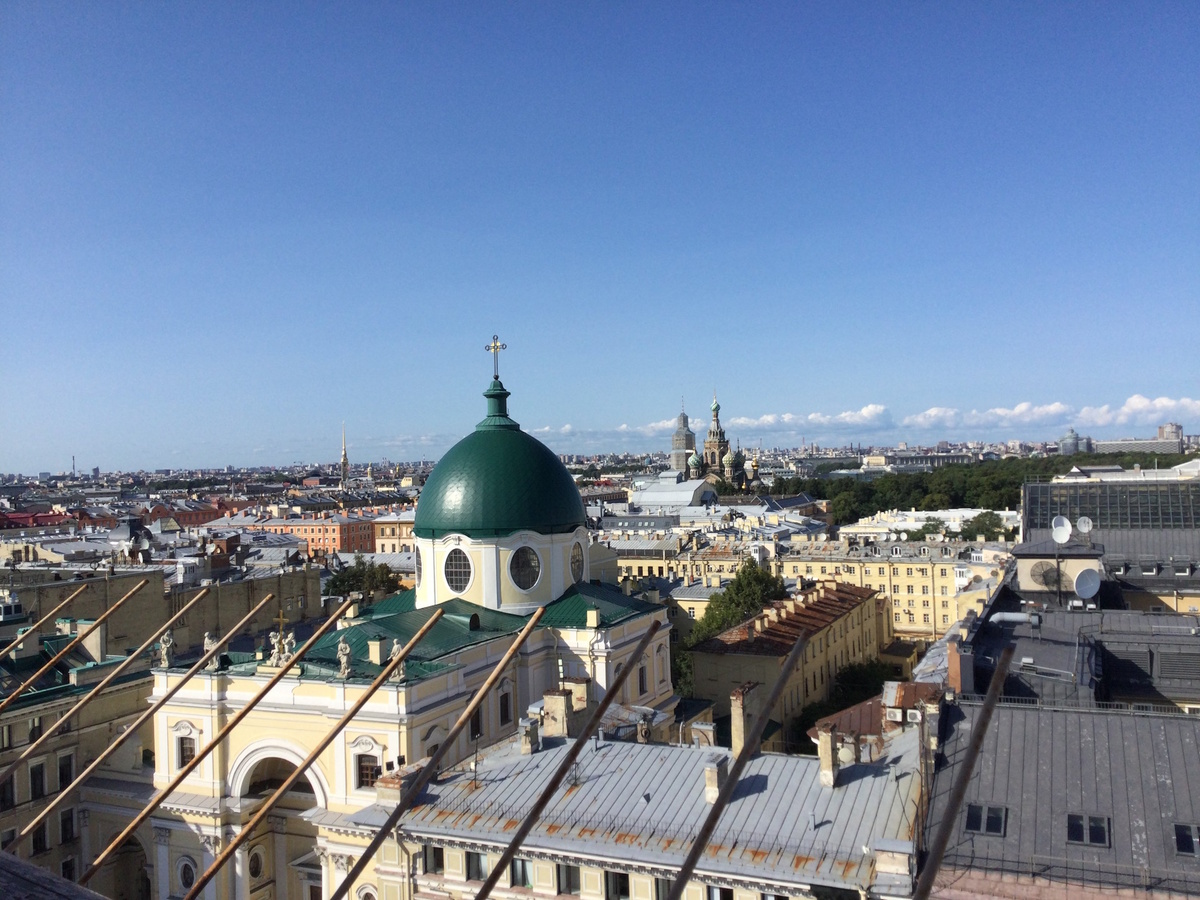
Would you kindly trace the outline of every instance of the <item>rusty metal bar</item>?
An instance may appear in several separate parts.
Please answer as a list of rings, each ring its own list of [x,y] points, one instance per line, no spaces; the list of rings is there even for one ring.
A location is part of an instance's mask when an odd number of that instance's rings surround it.
[[[588,739],[601,723],[603,716],[619,693],[661,626],[660,622],[655,619],[629,658],[636,662],[624,667],[615,680],[607,689],[604,697],[590,718],[531,809],[522,822],[517,831],[476,896],[476,900],[485,900],[506,871],[524,840],[536,824],[545,808],[584,748]]]
[[[69,653],[96,630],[128,600],[149,583],[147,579],[142,581],[122,597],[107,610],[94,620],[92,624],[70,641],[52,658],[21,686],[16,689],[0,702],[0,713],[7,709],[20,695],[40,678],[49,671]]]
[[[331,900],[343,900],[356,879],[361,876],[379,848],[403,815],[437,773],[439,763],[455,742],[491,689],[495,685],[544,614],[545,608],[540,606],[532,615],[512,645],[506,652],[456,721],[445,738],[416,777],[411,787],[401,798],[397,805],[340,885],[334,891]]]
[[[737,756],[720,791],[698,833],[681,868],[672,885],[668,900],[680,900],[686,890],[688,882],[714,831],[720,816],[732,797],[742,773],[749,761],[757,752],[771,712],[781,697],[791,673],[807,645],[805,641],[798,639],[781,666],[780,673],[764,704],[762,713],[757,719],[751,732]]]
[[[78,880],[85,885],[104,863],[154,812],[163,800],[179,787],[223,741],[269,693],[322,637],[327,633],[356,601],[347,599],[306,641],[251,700],[180,770],[172,781],[152,798],[150,802],[133,820],[96,858]]]
[[[84,769],[67,788],[60,785],[60,790],[42,812],[23,828],[18,836],[18,840],[24,839],[61,804],[68,798],[70,789],[79,785],[88,777],[118,748],[133,735],[185,686],[188,680],[205,666],[218,654],[220,648],[247,626],[253,619],[274,597],[274,593],[268,593],[209,650],[205,652],[179,680],[176,684],[168,689],[162,697],[154,703],[108,745],[89,766]]]
[[[142,654],[174,623],[185,615],[208,593],[209,589],[205,588],[124,659],[116,668],[97,684],[69,710],[61,715],[59,719],[21,753],[0,776],[0,783],[14,772],[19,764],[32,755],[52,737],[75,715],[95,698],[99,696],[104,689],[139,659]]]
[[[1011,646],[1004,649],[998,661],[981,710],[972,730],[971,739],[951,789],[945,812],[939,824],[915,889],[914,900],[921,900],[930,896],[947,847],[973,771],[982,747],[995,708],[998,702],[1014,651]]]
[[[26,631],[23,637],[15,638],[7,647],[0,651],[0,661],[15,651],[18,645],[31,635],[35,635],[42,626],[64,608],[70,602],[87,590],[90,584],[84,584],[59,603]]]
[[[381,672],[336,724],[265,802],[231,842],[225,846],[215,860],[196,881],[187,894],[184,900],[195,900],[203,889],[243,843],[251,837],[255,829],[266,817],[274,807],[358,713],[379,688],[383,686],[445,612],[438,607],[397,656],[389,660]]]

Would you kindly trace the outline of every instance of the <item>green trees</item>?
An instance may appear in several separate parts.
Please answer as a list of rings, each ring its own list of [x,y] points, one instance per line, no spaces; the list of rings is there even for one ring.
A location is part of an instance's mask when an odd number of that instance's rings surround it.
[[[361,554],[357,554],[352,565],[331,577],[326,583],[323,590],[323,595],[345,595],[358,590],[368,595],[379,588],[391,593],[399,589],[399,579],[386,565],[367,563]]]
[[[981,513],[974,517],[963,522],[960,534],[964,540],[975,540],[978,535],[983,535],[986,540],[995,540],[1005,532],[1000,516],[995,512],[988,510]]]
[[[877,660],[865,663],[850,664],[837,671],[828,701],[821,701],[804,706],[797,717],[792,720],[787,730],[788,742],[802,754],[815,755],[816,747],[807,735],[808,730],[820,719],[848,708],[880,694],[884,683],[895,678],[890,666]]]
[[[763,609],[768,602],[786,598],[787,591],[782,578],[774,576],[762,568],[752,559],[748,559],[741,567],[734,578],[724,590],[711,596],[705,615],[696,623],[689,639],[689,646],[694,646],[704,640],[745,621]]]

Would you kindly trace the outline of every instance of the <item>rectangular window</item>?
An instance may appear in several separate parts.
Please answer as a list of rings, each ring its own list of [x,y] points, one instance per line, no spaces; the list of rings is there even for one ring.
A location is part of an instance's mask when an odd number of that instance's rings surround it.
[[[34,831],[32,835],[32,853],[36,855],[42,853],[47,852],[49,848],[48,843],[48,831],[46,823],[42,822]]]
[[[1200,842],[1200,826],[1194,825],[1175,824],[1175,840],[1177,853],[1195,856],[1197,852],[1197,847]]]
[[[512,722],[511,703],[511,694],[505,692],[500,694],[499,704],[500,722],[502,726],[508,725]]]
[[[28,741],[31,743],[40,738],[43,732],[41,716],[29,718],[28,725]]]
[[[30,796],[31,800],[36,800],[45,796],[46,791],[45,768],[43,763],[31,764],[29,768],[30,792]]]
[[[533,886],[533,880],[532,861],[527,859],[515,858],[511,861],[510,872],[510,886],[515,887],[531,889]]]
[[[74,882],[76,878],[76,866],[74,857],[70,857],[62,861],[60,869],[61,877],[65,880]]]
[[[1080,814],[1068,814],[1068,829],[1067,840],[1071,843],[1085,843],[1100,846],[1108,846],[1108,838],[1109,830],[1107,817],[1093,816],[1087,816]]]
[[[579,895],[581,891],[581,881],[580,870],[578,866],[559,864],[556,867],[557,891],[558,895]]]
[[[654,880],[654,900],[668,900],[673,884],[673,879],[657,877]]]
[[[6,724],[4,725],[0,725],[0,750],[9,749],[12,745],[12,736],[11,725]]]
[[[73,753],[58,757],[58,786],[60,791],[66,789],[74,779]]]
[[[469,736],[471,740],[477,740],[483,735],[482,712],[482,706],[475,710],[470,719]]]
[[[9,829],[5,829],[0,835],[0,850],[7,849],[16,839],[16,828],[11,828]]]
[[[914,594],[914,585],[910,584],[906,586],[906,593],[909,594]]]
[[[605,872],[605,900],[630,900],[630,879],[628,873]]]
[[[381,768],[377,757],[370,754],[360,754],[355,757],[356,765],[356,788],[360,789],[373,787],[381,774]]]
[[[471,881],[485,881],[489,875],[489,871],[486,854],[469,851],[465,853],[466,859],[466,869],[467,879]]]
[[[719,887],[715,886],[708,886],[707,891],[707,896],[708,900],[734,900],[734,892],[732,888]]]
[[[424,863],[424,872],[427,874],[443,874],[445,869],[444,852],[444,848],[436,845],[424,845],[423,853]]]
[[[60,812],[60,843],[64,844],[74,840],[76,836],[75,825],[75,811],[71,809]]]
[[[946,586],[941,586],[939,590],[940,591],[940,595],[945,596],[948,594],[948,590]]]
[[[178,767],[181,768],[185,766],[195,758],[196,752],[196,746],[195,739],[191,737],[180,737],[178,740],[177,752],[178,750]]]
[[[1007,810],[1003,807],[974,804],[967,804],[965,830],[969,832],[1005,836]]]
[[[15,804],[15,793],[13,777],[11,775],[0,784],[0,810],[4,810],[11,809]]]
[[[638,674],[639,697],[645,695],[648,691],[648,682],[646,666],[644,663],[639,665]]]
[[[913,569],[910,567],[906,567],[906,576],[910,578],[913,574]]]

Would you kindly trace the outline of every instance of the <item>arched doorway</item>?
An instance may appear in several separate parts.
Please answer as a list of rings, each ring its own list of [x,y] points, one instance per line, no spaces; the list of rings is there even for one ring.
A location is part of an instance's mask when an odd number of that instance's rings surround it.
[[[131,836],[121,846],[112,857],[112,862],[104,868],[111,869],[113,882],[111,897],[115,900],[151,900],[151,881],[147,871],[148,857],[137,838]]]
[[[264,824],[246,843],[245,870],[239,873],[246,886],[244,896],[254,899],[284,896],[295,897],[303,896],[298,868],[307,856],[311,856],[317,835],[317,828],[299,814],[323,804],[307,776],[301,776],[275,806],[268,825]],[[291,761],[275,756],[266,756],[254,763],[243,780],[241,798],[246,799],[268,798],[296,771],[297,766]]]

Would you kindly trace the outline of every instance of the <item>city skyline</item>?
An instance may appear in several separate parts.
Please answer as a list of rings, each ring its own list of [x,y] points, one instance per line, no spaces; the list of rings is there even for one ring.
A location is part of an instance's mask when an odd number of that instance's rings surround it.
[[[1168,420],[1200,432],[1193,359],[1184,337],[1199,325],[1200,103],[1190,77],[1200,65],[1200,10],[1175,2],[1135,8],[862,6],[852,11],[775,5],[673,8],[485,6],[310,8],[53,7],[13,2],[0,10],[0,299],[11,315],[2,366],[9,397],[0,414],[0,470],[30,472],[99,466],[102,470],[274,465],[336,458],[344,419],[352,460],[437,456],[481,419],[493,332],[510,346],[499,362],[515,419],[559,453],[665,449],[682,394],[695,429],[703,432],[714,387],[731,440],[779,446],[1056,438],[1068,427],[1100,437],[1145,436]]]

